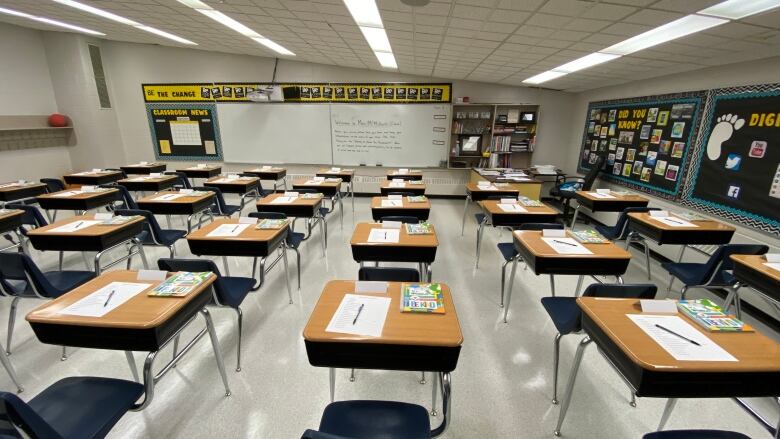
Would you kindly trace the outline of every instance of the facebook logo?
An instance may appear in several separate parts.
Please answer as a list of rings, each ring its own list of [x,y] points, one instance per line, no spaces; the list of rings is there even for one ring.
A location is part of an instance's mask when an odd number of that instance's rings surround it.
[[[730,185],[728,190],[727,195],[732,198],[738,198],[740,193],[741,188],[738,186]]]

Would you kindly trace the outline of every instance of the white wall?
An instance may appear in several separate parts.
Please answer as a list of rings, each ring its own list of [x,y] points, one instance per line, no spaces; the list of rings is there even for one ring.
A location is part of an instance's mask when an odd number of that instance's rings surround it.
[[[3,60],[0,69],[0,116],[37,115],[47,115],[58,111],[41,32],[11,25],[0,23],[0,59]],[[0,151],[0,182],[12,181],[20,179],[35,180],[39,178],[60,176],[71,167],[68,147],[55,147],[51,148],[37,148],[8,151]]]

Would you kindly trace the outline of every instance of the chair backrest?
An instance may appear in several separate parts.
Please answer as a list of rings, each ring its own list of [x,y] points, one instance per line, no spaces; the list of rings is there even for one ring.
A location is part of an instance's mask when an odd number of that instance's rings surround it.
[[[604,284],[596,283],[588,286],[582,294],[585,297],[629,298],[650,299],[655,298],[657,291],[657,286],[653,284]]]
[[[620,214],[616,223],[612,230],[616,231],[615,232],[615,238],[610,239],[625,239],[628,234],[628,213],[637,212],[647,212],[656,210],[660,210],[660,208],[652,207],[628,207],[623,210]]]
[[[30,257],[25,254],[21,253],[0,252],[0,285],[5,294],[13,294],[14,291],[28,295],[34,295],[46,298],[49,298],[58,296],[59,290],[52,285],[35,264]],[[22,291],[15,290],[8,281],[25,282],[25,289]]]
[[[258,196],[263,197],[267,194],[266,193],[262,186],[262,182],[258,180],[257,185]],[[250,173],[243,172],[238,174],[241,177],[257,178],[257,175]]]
[[[191,188],[198,191],[212,191],[215,195],[217,209],[219,214],[225,214],[226,210],[226,202],[224,196],[220,188],[208,186],[199,186]]]
[[[283,213],[277,212],[271,212],[260,211],[256,212],[252,212],[247,215],[250,217],[261,219],[286,219],[287,215]]]
[[[716,250],[705,264],[705,269],[703,273],[702,279],[699,280],[698,284],[710,284],[723,274],[724,271],[733,269],[733,262],[729,256],[733,254],[758,255],[763,255],[769,251],[768,246],[756,244],[727,244],[720,247]]]
[[[161,234],[162,230],[153,213],[147,210],[135,209],[117,209],[114,214],[121,216],[143,216],[145,219],[145,225],[154,242],[158,243],[160,242],[158,238]]]
[[[298,189],[294,189],[295,192],[302,193],[321,193],[315,189],[311,188],[300,188]]]
[[[125,209],[138,209],[138,206],[136,202],[132,197],[130,193],[126,187],[122,185],[117,183],[105,185],[99,185],[102,187],[117,189],[119,192],[119,198],[122,202]]]
[[[564,229],[564,225],[557,223],[526,223],[521,225],[516,229],[521,230],[534,230],[538,231],[546,229]]]
[[[166,171],[165,170],[164,175],[174,175],[178,177],[179,182],[179,186],[186,189],[191,189],[192,187],[186,174],[182,172],[174,171]]]
[[[359,269],[358,276],[358,280],[371,281],[388,281],[401,282],[420,282],[420,274],[416,269],[410,268],[378,267],[363,267]]]
[[[603,156],[598,156],[596,161],[591,167],[585,176],[584,181],[581,189],[587,191],[591,190],[593,184],[598,174],[602,169],[605,160]]]
[[[27,404],[14,394],[7,392],[0,392],[0,433],[3,437],[24,438],[22,437],[43,438],[62,439],[62,436],[57,432]]]
[[[380,218],[381,222],[391,221],[395,221],[403,223],[414,224],[419,224],[419,218],[412,216],[397,215],[393,216],[388,214],[388,216],[384,216]]]
[[[25,211],[22,217],[22,223],[25,225],[29,225],[35,228],[42,227],[48,225],[48,222],[38,208],[32,205],[28,205],[16,203],[12,203],[5,206],[9,209],[16,209]]]
[[[159,269],[171,272],[181,271],[192,272],[212,272],[217,276],[217,280],[213,283],[213,301],[218,305],[222,306],[224,294],[223,278],[219,270],[214,261],[207,259],[182,259],[162,258],[157,261]]]
[[[42,178],[39,182],[46,184],[47,188],[47,192],[51,193],[60,191],[65,190],[65,185],[63,181],[57,178]]]

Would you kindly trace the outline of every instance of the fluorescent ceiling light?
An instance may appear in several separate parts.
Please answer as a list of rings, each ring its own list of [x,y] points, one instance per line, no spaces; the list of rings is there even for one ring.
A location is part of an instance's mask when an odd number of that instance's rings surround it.
[[[521,82],[531,84],[538,84],[552,80],[565,75],[568,74],[565,72],[550,70],[526,79]]]
[[[555,71],[560,72],[571,73],[597,65],[621,57],[619,55],[595,52],[560,66],[553,69]]]
[[[360,29],[372,50],[376,52],[393,52],[387,35],[383,28],[367,27],[361,26]]]
[[[92,35],[104,36],[105,34],[100,32],[73,25],[44,17],[37,16],[14,10],[0,7],[0,13],[25,18],[36,21],[73,30]]]
[[[719,18],[696,15],[689,15],[623,41],[600,51],[602,53],[606,53],[620,55],[626,55],[704,30],[726,23],[728,20]]]
[[[271,40],[264,37],[257,37],[252,39],[274,51],[283,55],[295,56],[295,54],[287,49]]]
[[[141,30],[161,36],[183,44],[193,45],[197,45],[197,43],[191,41],[158,29],[154,28],[150,26],[142,25],[134,26],[140,30]]]
[[[397,64],[393,54],[390,52],[374,52],[381,66],[387,68],[398,69]]]
[[[743,18],[752,15],[767,11],[780,6],[780,0],[728,0],[697,12],[702,14],[725,18],[734,20]]]
[[[378,9],[375,0],[343,0],[345,5],[356,23],[360,26],[378,27],[383,28],[382,20]]]

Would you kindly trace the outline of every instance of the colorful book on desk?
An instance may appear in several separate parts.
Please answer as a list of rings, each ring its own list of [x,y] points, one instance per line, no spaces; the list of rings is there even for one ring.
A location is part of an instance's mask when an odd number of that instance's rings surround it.
[[[529,207],[541,207],[545,205],[542,202],[538,200],[534,200],[526,197],[521,197],[518,199],[518,203],[524,206]]]
[[[426,201],[428,199],[423,195],[419,195],[421,196],[409,196],[407,197],[409,202],[412,203],[421,203]]]
[[[680,300],[677,305],[678,309],[693,320],[698,324],[711,332],[752,332],[754,329],[733,316],[725,314],[719,306],[707,299],[699,299],[697,300]]]
[[[570,231],[571,236],[576,240],[581,243],[586,244],[603,244],[611,242],[595,230],[591,229],[584,229],[586,230]]]
[[[408,284],[404,283],[401,288],[401,312],[413,312],[445,314],[441,284],[436,283],[430,284]]]
[[[428,222],[420,222],[422,223],[414,224],[406,223],[405,225],[407,234],[412,235],[430,234],[433,233],[431,226]]]
[[[257,224],[256,229],[279,229],[285,227],[288,223],[288,219],[263,219]]]
[[[322,194],[318,193],[305,193],[301,195],[302,200],[303,199],[318,199],[322,197]]]
[[[170,277],[165,281],[147,293],[148,296],[165,297],[184,297],[194,290],[208,278],[212,275],[212,272],[179,272]]]
[[[137,214],[132,216],[115,216],[110,219],[104,220],[102,221],[101,225],[121,225],[130,222],[139,217]]]

